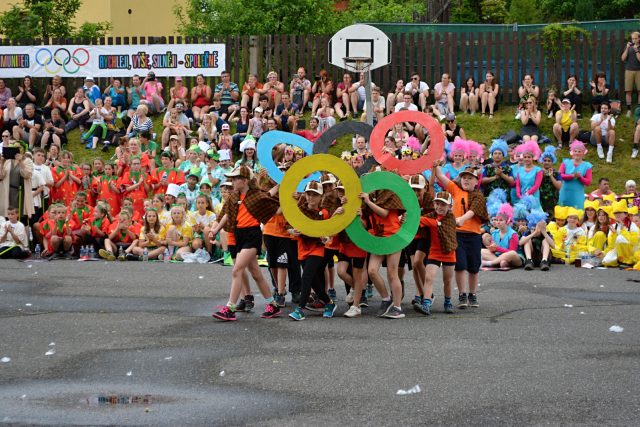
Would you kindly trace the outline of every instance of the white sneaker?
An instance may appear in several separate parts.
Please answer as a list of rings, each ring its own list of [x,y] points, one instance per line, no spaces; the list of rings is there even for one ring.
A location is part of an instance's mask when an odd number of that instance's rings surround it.
[[[639,149],[633,149],[632,151],[631,158],[633,159],[637,158]]]
[[[353,304],[354,298],[354,292],[353,287],[347,295],[345,300],[347,304]]]
[[[515,116],[515,120],[520,120],[521,115],[520,111],[518,111]]]
[[[610,150],[609,152],[608,150],[606,161],[608,163],[612,163],[613,151],[614,150]]]
[[[361,314],[361,310],[360,308],[355,306],[351,306],[348,311],[344,313],[344,317],[350,318],[359,317]]]
[[[629,118],[631,117],[631,110],[628,110],[626,114],[626,117]]]
[[[597,152],[598,156],[600,159],[604,159],[605,157],[602,145],[597,145]]]

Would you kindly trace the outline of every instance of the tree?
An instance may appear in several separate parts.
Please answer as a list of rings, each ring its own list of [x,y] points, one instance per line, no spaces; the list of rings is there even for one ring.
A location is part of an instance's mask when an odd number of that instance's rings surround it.
[[[506,0],[457,0],[457,4],[454,5],[451,10],[451,23],[468,23],[470,24],[485,23],[499,24],[505,22],[507,15],[507,9]]]
[[[505,0],[482,0],[481,5],[481,19],[483,23],[499,24],[504,23],[507,17],[507,12]]]
[[[509,9],[508,20],[509,23],[527,24],[532,24],[541,22],[541,15],[539,5],[530,0],[511,0],[511,4]]]
[[[12,5],[10,9],[0,16],[0,33],[9,39],[58,38],[65,38],[88,35],[96,37],[111,29],[111,24],[106,22],[92,23],[83,24],[79,32],[76,32],[72,22],[81,4],[81,0],[24,0],[22,5]]]
[[[475,0],[458,0],[457,4],[452,7],[451,16],[451,23],[477,23],[480,21],[479,2]]]

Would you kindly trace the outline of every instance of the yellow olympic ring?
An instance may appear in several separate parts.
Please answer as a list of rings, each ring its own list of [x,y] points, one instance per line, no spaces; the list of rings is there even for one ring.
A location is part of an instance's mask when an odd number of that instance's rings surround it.
[[[335,235],[347,227],[356,216],[361,204],[359,197],[361,190],[361,183],[357,175],[349,165],[335,156],[327,154],[315,154],[295,162],[285,174],[281,182],[279,192],[280,205],[284,216],[291,225],[305,235],[312,237],[319,237]],[[292,196],[296,190],[299,181],[314,171],[327,171],[332,173],[340,179],[344,186],[347,203],[343,206],[344,210],[343,214],[335,215],[331,218],[326,220],[311,220],[298,209],[297,202]]]

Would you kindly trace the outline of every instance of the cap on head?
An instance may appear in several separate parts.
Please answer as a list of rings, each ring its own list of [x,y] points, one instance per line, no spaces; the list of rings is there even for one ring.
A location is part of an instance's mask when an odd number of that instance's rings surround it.
[[[412,176],[411,176],[409,180],[409,184],[411,188],[418,189],[424,189],[426,186],[427,182],[425,178],[422,174],[416,174]]]
[[[565,104],[566,103],[571,104],[571,101],[567,98],[563,98],[565,99],[562,99],[561,103]]]
[[[238,177],[244,178],[250,180],[253,176],[253,174],[250,168],[244,165],[242,165],[237,167],[230,172],[225,174],[225,176],[229,178]]]
[[[439,201],[446,204],[450,206],[453,205],[453,200],[452,196],[449,192],[443,191],[442,192],[438,192],[434,198],[434,202]]]
[[[478,178],[476,169],[469,167],[468,167],[458,174],[461,176],[466,175],[471,176],[477,179]]]
[[[219,161],[226,161],[231,160],[231,154],[229,149],[223,149],[218,151],[219,157]]]
[[[322,185],[329,184],[335,184],[337,181],[336,177],[333,174],[329,173],[324,173],[321,175],[320,182]]]
[[[322,196],[323,192],[322,184],[316,181],[310,181],[305,187],[304,193],[305,192],[314,192]]]

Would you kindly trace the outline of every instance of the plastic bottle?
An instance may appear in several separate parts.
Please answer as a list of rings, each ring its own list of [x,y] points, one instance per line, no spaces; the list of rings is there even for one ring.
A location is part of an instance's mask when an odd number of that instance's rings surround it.
[[[34,259],[41,259],[41,248],[39,244],[36,244],[34,251]]]
[[[96,257],[96,255],[95,250],[93,245],[91,245],[90,244],[88,253],[89,259],[95,259]]]
[[[120,247],[119,250],[118,256],[118,260],[123,261],[125,260],[125,256],[124,251],[122,247]]]
[[[81,260],[85,260],[87,255],[87,250],[86,246],[81,246],[80,251],[80,258]]]
[[[164,254],[163,259],[164,263],[169,263],[171,261],[170,256],[169,250],[167,249],[166,248]]]
[[[146,246],[143,250],[143,261],[146,262],[149,260],[148,255],[148,250]]]

